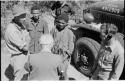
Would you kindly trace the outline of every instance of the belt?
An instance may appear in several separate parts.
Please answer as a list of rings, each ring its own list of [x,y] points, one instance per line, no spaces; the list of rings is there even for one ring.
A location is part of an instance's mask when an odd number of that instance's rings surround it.
[[[18,56],[24,53],[19,53],[17,54],[12,54],[11,57]]]

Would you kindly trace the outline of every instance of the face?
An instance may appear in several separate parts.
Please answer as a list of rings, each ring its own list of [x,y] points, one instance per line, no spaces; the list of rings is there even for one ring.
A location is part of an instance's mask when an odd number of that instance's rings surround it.
[[[107,33],[106,26],[107,25],[102,25],[100,29],[100,36],[102,40],[105,40],[106,38]]]
[[[33,9],[32,14],[35,19],[38,19],[40,15],[40,10],[34,10]]]
[[[112,36],[112,34],[106,32],[105,28],[104,30],[101,30],[101,37],[102,41],[106,44],[104,45],[110,45]]]
[[[24,23],[26,19],[27,18],[21,18],[20,21],[22,23]]]
[[[26,25],[25,19],[27,18],[21,18],[19,21],[19,23],[22,29],[25,29],[25,23]]]
[[[57,27],[59,30],[63,30],[66,26],[68,24],[63,20],[59,20],[55,23],[57,23]]]

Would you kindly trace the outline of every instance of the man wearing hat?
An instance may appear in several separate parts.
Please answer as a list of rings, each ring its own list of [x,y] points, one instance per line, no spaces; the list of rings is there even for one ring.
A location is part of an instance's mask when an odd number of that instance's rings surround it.
[[[30,54],[34,54],[39,53],[42,47],[41,46],[39,42],[39,40],[40,36],[44,34],[48,34],[49,33],[49,29],[48,28],[47,23],[41,15],[40,12],[41,14],[39,6],[36,5],[32,7],[31,10],[31,14],[32,16],[31,17],[26,19],[27,24],[28,22],[27,29],[28,30],[31,40],[31,41],[29,45],[29,50]]]
[[[64,56],[65,60],[64,64],[65,66],[65,71],[64,74],[66,80],[68,78],[65,76],[67,76],[66,72],[67,68],[70,63],[70,58],[74,49],[74,45],[75,37],[72,31],[69,29],[71,27],[68,27],[68,21],[69,19],[67,14],[62,14],[59,16],[58,17],[56,21],[56,28],[53,33],[53,35],[55,42],[53,49],[53,52],[59,54],[59,53]]]
[[[27,60],[28,46],[30,40],[29,35],[25,28],[25,22],[26,14],[23,7],[15,5],[13,8],[13,13],[14,17],[10,23],[7,27],[6,31],[5,32],[5,40],[7,48],[10,54],[11,54],[10,65],[13,67],[14,71],[13,76],[14,74],[14,81],[18,81],[16,80],[20,81],[23,76],[23,74],[27,73],[26,72],[24,68],[24,65]]]
[[[124,48],[121,44],[117,36],[116,37],[118,29],[114,24],[103,23],[105,24],[102,24],[101,29],[101,34],[102,42],[101,47],[98,54],[97,67],[92,77],[92,79],[97,80],[118,80],[120,77],[122,73],[124,66]]]
[[[53,37],[49,34],[45,34],[47,35],[42,35],[40,38],[39,43],[40,41],[40,45],[42,45],[42,49],[41,49],[40,53],[35,54],[31,54],[29,58],[28,63],[26,63],[26,68],[28,71],[29,65],[32,66],[32,71],[30,73],[29,80],[59,80],[59,77],[58,72],[61,72],[61,68],[63,61],[63,60],[62,56],[58,55],[52,53],[51,50],[52,47],[54,42]]]

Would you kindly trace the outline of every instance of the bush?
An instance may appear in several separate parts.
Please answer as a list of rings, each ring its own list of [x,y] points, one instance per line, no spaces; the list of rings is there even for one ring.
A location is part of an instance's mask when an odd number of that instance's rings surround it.
[[[0,37],[3,37],[5,29],[6,29],[6,27],[11,20],[12,16],[12,9],[14,5],[19,5],[24,6],[24,8],[32,9],[30,8],[35,5],[39,5],[42,11],[45,11],[47,7],[48,8],[51,8],[52,6],[55,2],[56,1],[21,1],[15,0],[17,1],[1,1],[1,22],[2,20],[1,25],[1,34],[2,36]],[[80,3],[81,5],[81,3],[86,5],[86,1],[88,0],[86,0],[82,2],[81,1],[77,3],[74,2],[76,1],[70,1],[66,3],[70,3],[68,4],[72,5],[71,9],[74,13],[76,15],[75,19],[76,17],[76,20],[80,18],[82,18],[82,10],[79,9],[82,8],[82,6],[78,4]],[[79,6],[80,8],[78,8]]]

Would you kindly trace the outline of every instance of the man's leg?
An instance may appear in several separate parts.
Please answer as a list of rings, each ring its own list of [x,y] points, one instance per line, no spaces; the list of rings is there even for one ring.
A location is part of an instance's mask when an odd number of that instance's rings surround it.
[[[67,70],[70,63],[70,59],[68,59],[64,61],[64,65],[65,69],[64,72],[64,76],[65,80],[68,80]]]

